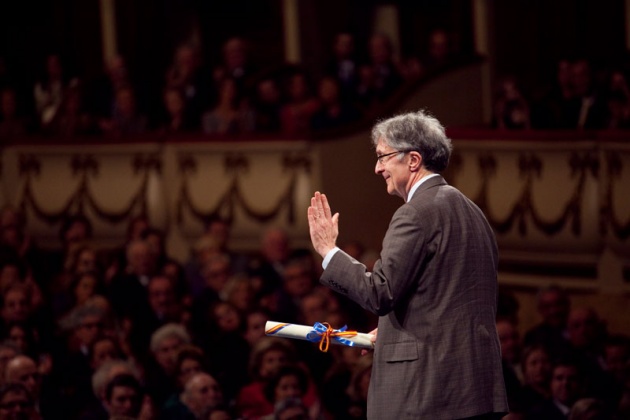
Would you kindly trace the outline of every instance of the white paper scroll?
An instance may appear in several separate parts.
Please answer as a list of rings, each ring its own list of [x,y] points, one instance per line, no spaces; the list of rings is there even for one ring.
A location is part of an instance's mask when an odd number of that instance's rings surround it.
[[[319,342],[319,335],[314,326],[310,326],[270,321],[266,321],[265,330],[266,335],[280,337],[305,340],[315,342]],[[344,335],[339,337],[331,336],[330,342],[337,344],[343,344],[355,347],[371,349],[375,346],[372,340],[372,335],[365,333],[358,333],[357,331],[356,335]]]

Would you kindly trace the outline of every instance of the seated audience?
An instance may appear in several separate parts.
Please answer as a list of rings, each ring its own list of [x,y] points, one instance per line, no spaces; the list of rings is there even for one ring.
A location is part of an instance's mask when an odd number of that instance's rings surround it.
[[[0,386],[0,419],[35,420],[42,418],[35,408],[35,402],[26,387],[17,381]]]
[[[318,111],[313,114],[311,121],[311,125],[314,130],[328,129],[341,127],[357,120],[360,116],[358,111],[351,102],[344,100],[340,93],[338,82],[334,79],[329,77],[322,79],[319,83],[318,95],[321,105]]]
[[[0,142],[6,142],[23,137],[29,132],[29,123],[28,118],[23,115],[19,107],[17,95],[14,89],[7,87],[0,90]]]
[[[114,377],[107,385],[105,391],[105,408],[110,418],[122,417],[137,418],[140,413],[141,408],[141,404],[143,400],[143,393],[140,382],[132,375],[128,374],[121,374]]]
[[[573,362],[568,360],[561,360],[555,363],[551,371],[550,392],[550,397],[542,402],[536,405],[527,412],[526,419],[535,419],[562,420],[567,419],[573,405],[583,394],[582,383],[582,377],[577,365]]]
[[[147,118],[138,111],[135,94],[130,87],[122,87],[117,90],[115,94],[115,100],[111,119],[103,119],[100,123],[100,127],[103,132],[109,135],[117,137],[135,135],[140,134],[145,132],[147,127]]]
[[[248,102],[241,97],[235,80],[231,78],[225,78],[219,84],[219,97],[217,105],[214,108],[203,114],[202,119],[203,132],[207,134],[232,135],[250,132],[254,130],[255,118],[253,112],[249,106]]]
[[[163,95],[164,119],[159,128],[164,134],[181,133],[190,132],[198,128],[198,121],[194,120],[187,108],[187,104],[183,92],[176,88],[172,87],[170,88],[166,88]]]
[[[312,94],[311,87],[305,72],[299,70],[289,76],[286,85],[286,102],[281,108],[280,113],[281,131],[286,134],[293,135],[299,135],[308,133],[310,129],[311,118],[316,113],[320,106],[318,98]]]
[[[523,348],[522,356],[523,386],[520,398],[523,410],[527,410],[541,403],[549,398],[550,391],[551,362],[545,348],[540,345],[536,345]]]
[[[506,77],[500,82],[495,96],[494,109],[494,126],[501,129],[530,129],[530,115],[529,106],[520,89],[516,81],[513,77]]]
[[[189,411],[190,415],[179,418],[188,419],[207,419],[214,410],[220,407],[223,402],[223,397],[221,389],[218,383],[213,377],[208,374],[203,372],[199,372],[192,375],[185,385],[180,397],[181,401]]]

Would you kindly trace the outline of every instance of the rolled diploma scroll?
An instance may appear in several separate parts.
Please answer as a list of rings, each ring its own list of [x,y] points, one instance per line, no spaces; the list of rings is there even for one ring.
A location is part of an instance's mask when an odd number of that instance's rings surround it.
[[[308,334],[314,332],[314,327],[312,326],[301,325],[271,321],[266,321],[265,330],[266,335],[287,338],[298,339],[310,341],[307,337]],[[353,347],[372,349],[375,345],[372,341],[372,335],[365,333],[357,333],[353,336],[344,336],[343,339],[352,342]],[[343,344],[332,338],[330,342],[337,344]]]

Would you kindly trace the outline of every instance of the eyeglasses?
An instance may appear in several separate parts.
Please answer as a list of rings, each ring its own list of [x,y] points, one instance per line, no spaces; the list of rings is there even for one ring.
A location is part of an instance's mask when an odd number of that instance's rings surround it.
[[[384,160],[384,158],[395,155],[395,154],[406,153],[410,152],[410,150],[400,150],[396,151],[379,155],[376,156],[377,160],[378,163],[383,164],[388,160]]]

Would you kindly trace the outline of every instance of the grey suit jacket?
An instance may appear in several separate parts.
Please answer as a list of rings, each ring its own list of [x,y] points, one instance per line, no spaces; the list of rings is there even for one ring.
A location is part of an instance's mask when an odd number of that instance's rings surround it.
[[[424,418],[429,419],[457,419],[489,413],[507,413],[508,409],[501,367],[500,347],[495,327],[498,253],[494,235],[481,210],[461,193],[438,176],[425,181],[414,194],[411,200],[396,210],[384,239],[381,254],[372,272],[367,272],[366,267],[341,251],[334,255],[319,281],[350,298],[368,310],[379,315],[378,331],[368,398],[368,419]]]

